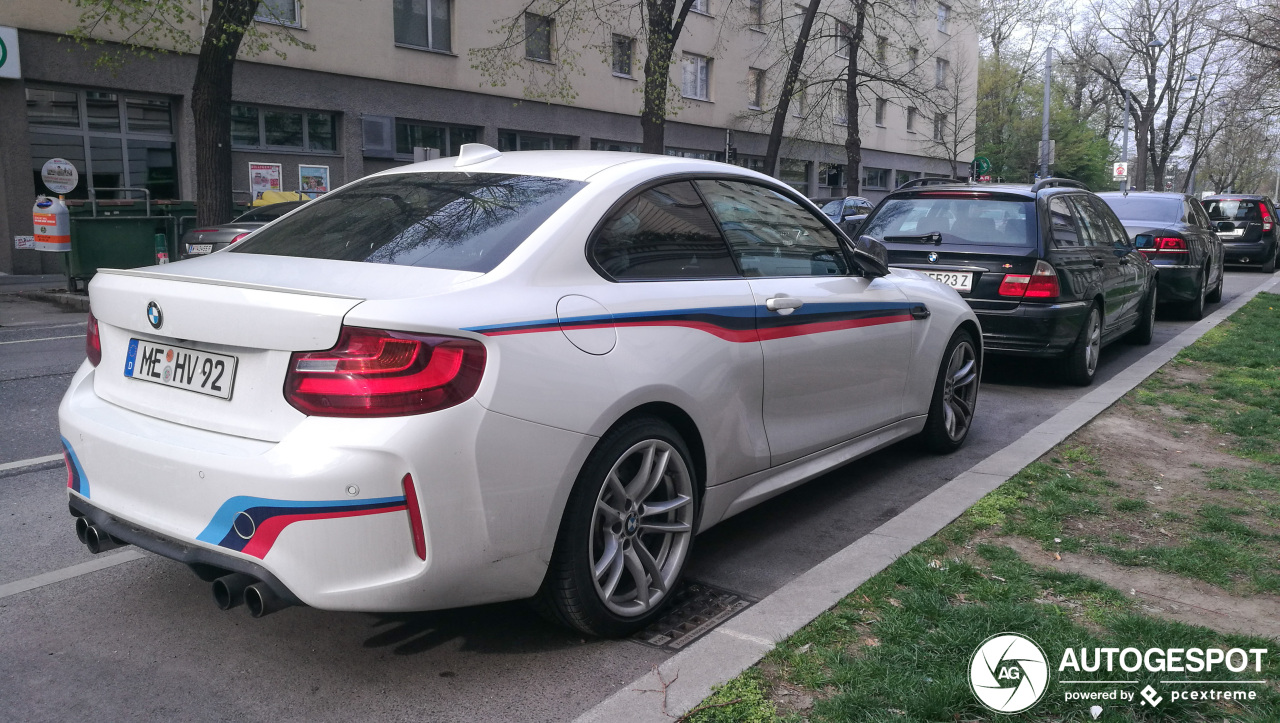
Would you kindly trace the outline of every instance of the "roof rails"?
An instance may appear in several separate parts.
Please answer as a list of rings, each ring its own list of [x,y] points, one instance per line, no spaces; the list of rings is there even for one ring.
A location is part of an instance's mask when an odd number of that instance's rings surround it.
[[[1034,184],[1031,189],[1032,193],[1037,192],[1045,188],[1058,187],[1071,187],[1089,190],[1088,186],[1080,182],[1063,178],[1050,177],[1041,180]]]
[[[962,185],[963,181],[958,181],[950,178],[938,177],[924,177],[910,180],[897,187],[898,190],[921,186],[938,185]]]

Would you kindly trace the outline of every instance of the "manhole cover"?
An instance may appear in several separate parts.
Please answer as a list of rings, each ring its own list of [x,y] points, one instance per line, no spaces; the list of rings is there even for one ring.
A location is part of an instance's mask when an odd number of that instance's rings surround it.
[[[729,618],[751,605],[755,601],[739,594],[699,582],[685,581],[675,592],[673,604],[667,614],[633,636],[633,640],[653,647],[677,650],[687,645]]]

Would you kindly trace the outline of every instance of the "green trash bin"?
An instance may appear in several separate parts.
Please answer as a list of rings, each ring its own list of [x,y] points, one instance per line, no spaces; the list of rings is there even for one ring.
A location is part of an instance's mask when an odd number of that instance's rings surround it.
[[[167,260],[175,259],[176,239],[176,218],[169,216],[117,216],[105,217],[71,218],[71,250],[69,256],[68,276],[73,288],[78,288],[80,282],[87,283],[99,268],[118,268],[125,269],[152,266],[158,263],[161,250],[167,254]]]

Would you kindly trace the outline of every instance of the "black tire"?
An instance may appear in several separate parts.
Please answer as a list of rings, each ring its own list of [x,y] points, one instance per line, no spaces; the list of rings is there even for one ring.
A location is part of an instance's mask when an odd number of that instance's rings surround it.
[[[1102,319],[1101,311],[1095,303],[1090,308],[1073,347],[1067,353],[1062,362],[1063,375],[1069,383],[1079,386],[1089,386],[1093,381],[1101,349]]]
[[[1201,273],[1198,285],[1198,295],[1192,300],[1184,303],[1182,308],[1184,317],[1189,320],[1196,321],[1201,320],[1204,316],[1204,309],[1207,297],[1208,269],[1204,268]]]
[[[1141,317],[1138,323],[1130,333],[1127,340],[1137,345],[1149,345],[1153,339],[1157,306],[1157,288],[1154,281],[1140,312]]]
[[[1273,248],[1268,258],[1261,266],[1260,270],[1264,273],[1274,273],[1276,268],[1277,254],[1280,254],[1280,243],[1273,244]]]
[[[639,630],[664,613],[679,586],[691,551],[701,505],[699,488],[688,447],[675,429],[660,419],[645,416],[625,420],[603,436],[584,464],[568,500],[548,570],[534,605],[546,618],[582,632],[601,637],[622,637]],[[628,489],[641,478],[640,467],[630,466],[637,455],[644,456],[646,444],[660,449],[654,457],[667,451],[669,461],[649,494],[634,501],[627,495],[615,495],[613,491]],[[690,500],[668,512],[641,514],[648,503],[678,502],[684,495]],[[645,532],[645,517],[653,516],[649,523],[688,527],[686,532]],[[616,578],[608,565],[598,577],[593,567],[606,558],[620,560]],[[614,504],[627,518],[601,513],[599,504]],[[634,561],[646,581],[642,604],[640,586],[631,570]],[[633,482],[613,486],[609,478],[630,479],[635,471]],[[664,585],[654,584],[650,571],[657,569]],[[610,542],[600,535],[612,536],[614,555],[609,557]],[[643,563],[640,547],[656,567]],[[634,615],[617,608],[629,605],[636,608]],[[593,559],[596,544],[602,549],[600,560]],[[635,600],[618,601],[629,592]],[[604,586],[613,593],[606,603]]]
[[[982,361],[978,346],[971,332],[962,328],[954,333],[948,343],[939,366],[926,423],[920,439],[928,450],[937,454],[947,454],[955,451],[963,445],[971,428],[979,390]]]
[[[1209,292],[1205,300],[1210,303],[1221,303],[1222,297],[1225,273],[1225,269],[1219,268],[1219,278],[1217,283],[1213,290]]]

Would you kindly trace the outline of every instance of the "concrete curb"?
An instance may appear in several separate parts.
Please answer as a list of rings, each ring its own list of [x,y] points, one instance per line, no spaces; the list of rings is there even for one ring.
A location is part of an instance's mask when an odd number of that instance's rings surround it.
[[[73,310],[86,311],[90,310],[90,301],[87,294],[75,294],[63,291],[20,291],[15,294],[23,298],[41,301],[51,302]]]
[[[722,684],[757,662],[779,642],[805,625],[918,544],[933,536],[967,509],[1081,427],[1258,294],[1280,286],[1280,278],[1274,278],[1245,293],[1151,352],[1009,445],[975,465],[889,521],[822,562],[631,683],[577,718],[578,723],[669,723],[701,702],[715,685]]]

